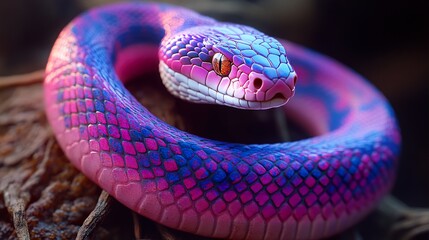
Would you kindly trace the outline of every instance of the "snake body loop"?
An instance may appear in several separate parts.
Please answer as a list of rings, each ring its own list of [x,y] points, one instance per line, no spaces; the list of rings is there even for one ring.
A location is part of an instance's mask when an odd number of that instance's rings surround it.
[[[72,21],[61,33],[54,46],[47,65],[44,85],[46,113],[58,141],[71,162],[93,181],[129,208],[163,225],[204,236],[235,239],[313,239],[329,237],[356,223],[372,209],[380,198],[389,191],[393,183],[400,143],[400,135],[391,107],[380,93],[360,76],[332,60],[294,44],[271,38],[252,28],[239,25],[222,23],[182,8],[160,4],[129,3],[109,6],[89,11]],[[274,144],[248,145],[215,141],[199,137],[179,130],[159,120],[138,103],[119,79],[125,81],[157,65],[157,54],[162,79],[167,88],[176,96],[191,101],[222,104],[239,108],[264,109],[283,105],[295,94],[285,108],[292,118],[315,137],[304,140]],[[296,83],[296,73],[300,78]]]

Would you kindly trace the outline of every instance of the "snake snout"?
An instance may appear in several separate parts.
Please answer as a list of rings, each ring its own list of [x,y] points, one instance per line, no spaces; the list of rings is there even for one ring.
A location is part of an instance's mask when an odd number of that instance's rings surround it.
[[[266,101],[270,101],[274,103],[274,102],[279,106],[284,104],[287,103],[290,98],[294,95],[295,89],[296,80],[297,78],[295,73],[294,75],[287,78],[286,79],[282,78],[279,79],[274,82],[272,87],[269,88],[266,92]]]

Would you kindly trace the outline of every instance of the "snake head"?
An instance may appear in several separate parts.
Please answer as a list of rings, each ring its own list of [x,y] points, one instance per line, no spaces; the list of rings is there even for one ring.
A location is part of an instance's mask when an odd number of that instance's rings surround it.
[[[160,58],[160,70],[163,83],[172,94],[190,101],[202,103],[213,103],[245,109],[265,109],[283,106],[294,94],[297,75],[287,60],[285,48],[275,39],[247,26],[226,24],[217,24],[219,25],[193,27],[164,39],[159,52]]]

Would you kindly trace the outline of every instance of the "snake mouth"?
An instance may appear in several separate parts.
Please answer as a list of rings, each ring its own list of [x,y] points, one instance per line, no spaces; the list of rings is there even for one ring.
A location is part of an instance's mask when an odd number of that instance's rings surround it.
[[[278,99],[286,101],[286,97],[281,93],[276,93],[273,97],[272,99],[275,100],[273,99]]]

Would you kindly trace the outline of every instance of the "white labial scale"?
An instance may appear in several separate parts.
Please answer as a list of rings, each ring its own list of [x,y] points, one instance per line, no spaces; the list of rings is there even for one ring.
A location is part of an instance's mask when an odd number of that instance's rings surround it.
[[[239,105],[239,100],[236,98],[230,97],[232,96],[224,95],[224,101],[229,104],[236,106]]]
[[[248,104],[248,102],[242,99],[239,99],[240,106],[242,106],[244,108],[249,107]]]
[[[216,94],[217,92],[215,90],[211,89],[209,89],[209,94],[212,98],[216,99]]]
[[[217,100],[222,103],[226,102],[224,100],[224,95],[222,93],[218,92],[216,92],[216,100]]]
[[[201,93],[205,95],[209,95],[209,88],[206,86],[202,84],[200,84],[199,83],[198,88]]]

